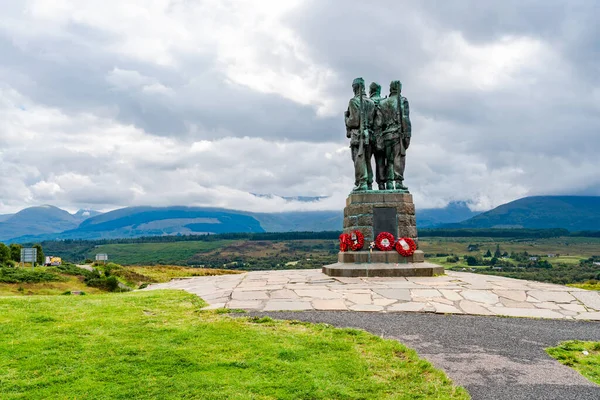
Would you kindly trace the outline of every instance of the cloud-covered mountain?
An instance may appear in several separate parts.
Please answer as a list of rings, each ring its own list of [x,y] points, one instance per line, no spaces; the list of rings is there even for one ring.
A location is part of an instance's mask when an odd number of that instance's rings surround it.
[[[73,215],[62,209],[48,205],[33,207],[24,209],[13,215],[8,216],[5,220],[0,220],[0,240],[5,240],[25,235],[56,233],[76,228],[85,218],[80,215]]]
[[[55,207],[46,206],[26,209],[16,215],[35,215],[30,224],[21,223],[22,229],[6,235],[2,239],[15,239],[20,242],[59,239],[84,239],[117,238],[162,235],[245,232],[332,231],[341,230],[343,221],[343,211],[313,211],[291,212],[255,213],[225,209],[175,206],[171,207],[128,207],[101,214],[95,211],[79,212],[73,215]],[[430,227],[443,223],[460,221],[474,214],[464,203],[453,203],[443,209],[428,209],[416,210],[419,227]],[[0,232],[7,227],[0,222]],[[86,219],[87,214],[97,214]],[[305,201],[309,201],[307,197],[302,197]]]
[[[342,231],[343,215],[342,211],[319,211],[256,213],[217,208],[176,206],[168,207],[128,207],[97,215],[80,221],[78,216],[51,206],[26,208],[4,222],[0,222],[0,239],[21,242],[61,239],[81,239],[124,238],[147,236],[203,234],[243,232],[335,231]],[[600,230],[600,197],[570,196],[541,196],[524,198],[501,206],[481,214],[471,210],[464,202],[455,202],[442,209],[417,209],[417,224],[419,228],[443,227],[448,228],[564,228],[574,231],[587,230]]]
[[[427,209],[417,209],[416,212],[417,227],[424,228],[436,227],[444,224],[462,221],[473,217],[481,213],[480,212],[472,211],[468,206],[466,202],[451,202],[445,208]]]

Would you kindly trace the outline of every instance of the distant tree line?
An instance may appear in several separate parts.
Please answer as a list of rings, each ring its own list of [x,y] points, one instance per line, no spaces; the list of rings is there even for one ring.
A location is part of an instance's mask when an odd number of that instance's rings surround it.
[[[0,267],[7,266],[13,266],[21,261],[20,259],[21,255],[21,250],[24,246],[14,243],[8,246],[3,243],[0,243]],[[26,247],[32,247],[37,249],[37,253],[36,262],[37,265],[43,265],[45,261],[45,257],[42,245],[38,244],[34,244]]]
[[[548,238],[569,236],[573,235],[568,230],[559,228],[551,229],[501,229],[495,228],[487,229],[483,228],[465,229],[444,229],[429,228],[425,229],[419,229],[419,237],[479,237],[502,238],[532,238],[536,239],[541,238]]]
[[[55,249],[59,243],[64,247],[70,247],[80,245],[91,247],[109,244],[161,243],[192,241],[203,241],[208,242],[224,240],[280,241],[297,240],[336,240],[342,231],[327,231],[315,232],[308,231],[304,232],[275,232],[253,233],[233,233],[190,235],[149,236],[134,238],[102,239],[87,240],[81,239],[71,239],[41,242],[44,247],[49,244]],[[565,229],[485,229],[481,228],[471,229],[424,228],[419,230],[419,237],[479,237],[502,238],[534,238],[573,237],[600,237],[600,231],[592,231],[570,232]],[[27,246],[31,246],[30,242]]]

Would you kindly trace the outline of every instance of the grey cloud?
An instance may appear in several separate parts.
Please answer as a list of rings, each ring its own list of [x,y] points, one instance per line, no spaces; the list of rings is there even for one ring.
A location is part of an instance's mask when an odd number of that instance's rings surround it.
[[[332,2],[312,0],[289,13],[283,21],[305,50],[304,59],[334,72],[318,93],[334,102],[334,113],[317,115],[318,104],[301,105],[282,93],[263,93],[230,79],[214,48],[172,50],[173,65],[163,65],[110,50],[111,45],[124,38],[88,24],[68,22],[62,35],[21,35],[13,26],[0,24],[0,87],[16,90],[34,104],[58,110],[65,120],[56,128],[45,127],[42,121],[32,129],[43,130],[54,151],[24,141],[30,153],[43,162],[28,167],[21,161],[26,152],[5,141],[0,126],[0,143],[9,149],[0,154],[0,181],[17,189],[10,193],[0,192],[13,205],[39,201],[107,207],[134,204],[235,204],[235,199],[250,191],[283,195],[333,195],[341,208],[352,174],[341,115],[351,94],[350,84],[356,75],[381,83],[385,95],[391,78],[404,81],[404,92],[411,102],[414,136],[407,168],[407,182],[420,207],[440,206],[452,200],[466,200],[481,210],[529,194],[600,194],[599,168],[600,86],[597,75],[600,60],[598,2],[584,1],[573,4],[555,1],[460,2],[430,1]],[[250,34],[256,57],[277,76],[302,76],[307,67],[289,48],[278,49],[276,38],[262,31]],[[124,135],[123,144],[96,151],[68,146],[79,137],[97,138],[106,135]],[[40,182],[65,186],[64,192],[36,194],[30,187]],[[275,203],[243,197],[249,208],[270,210]],[[202,139],[214,146],[214,151],[196,153],[188,149]],[[20,13],[7,11],[5,20],[31,25]],[[138,150],[133,130],[150,150]],[[149,146],[162,140],[172,140],[172,144]],[[84,176],[93,183],[76,185]],[[142,34],[131,31],[128,38]]]

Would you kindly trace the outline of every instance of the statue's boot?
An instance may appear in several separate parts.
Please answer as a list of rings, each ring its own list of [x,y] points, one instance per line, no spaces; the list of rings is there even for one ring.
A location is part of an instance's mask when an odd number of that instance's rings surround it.
[[[355,186],[353,190],[354,191],[366,191],[368,188],[366,184],[363,184],[359,186]]]
[[[394,185],[393,181],[391,181],[386,183],[386,189],[389,190],[394,190]]]
[[[403,181],[400,180],[395,182],[395,189],[398,190],[408,190],[408,188],[407,187],[403,185]]]
[[[385,190],[386,188],[385,184],[383,183],[379,183],[378,185],[378,189],[381,190]]]
[[[367,190],[374,190],[372,188],[372,184],[368,184],[367,186]]]

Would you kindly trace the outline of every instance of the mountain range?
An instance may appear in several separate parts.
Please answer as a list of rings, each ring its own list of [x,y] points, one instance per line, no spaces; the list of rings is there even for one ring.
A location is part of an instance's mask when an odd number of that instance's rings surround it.
[[[88,210],[81,210],[73,214],[56,207],[46,205],[24,209],[16,214],[0,216],[0,241],[13,242],[27,242],[63,239],[108,239],[163,235],[244,232],[328,231],[341,230],[343,219],[342,211],[323,211],[268,213],[256,213],[215,208],[174,206],[170,207],[128,207],[104,213]],[[419,228],[440,227],[457,228],[565,228],[573,231],[582,230],[600,230],[600,197],[566,196],[539,196],[520,199],[483,213],[473,212],[465,202],[453,202],[444,208],[417,210],[417,224]]]
[[[532,196],[510,202],[461,222],[440,225],[449,228],[529,228],[534,229],[563,228],[572,231],[600,230],[600,196]]]

